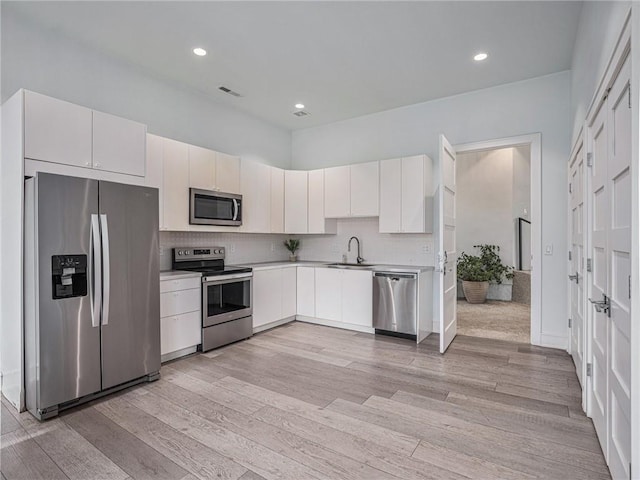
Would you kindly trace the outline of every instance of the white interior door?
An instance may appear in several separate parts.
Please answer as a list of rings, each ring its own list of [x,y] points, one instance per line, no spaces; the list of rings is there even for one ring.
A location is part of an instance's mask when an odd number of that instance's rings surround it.
[[[602,104],[589,126],[590,151],[592,158],[590,189],[590,226],[589,259],[591,263],[591,273],[589,277],[589,301],[603,301],[608,290],[607,277],[606,230],[608,210],[608,186],[606,178],[607,154],[607,142],[606,103]],[[609,334],[609,320],[606,312],[602,309],[597,310],[590,304],[592,323],[590,343],[592,374],[589,403],[591,416],[605,457],[607,457],[607,429],[608,399],[607,365]]]
[[[606,179],[608,184],[609,210],[605,217],[607,221],[607,258],[609,277],[607,294],[610,304],[608,360],[609,400],[608,423],[608,462],[613,478],[630,478],[631,446],[631,375],[630,340],[631,318],[630,306],[631,290],[630,280],[631,270],[631,170],[632,126],[630,90],[631,66],[630,56],[625,62],[612,86],[607,100],[608,126],[608,157]]]
[[[570,309],[571,327],[570,334],[571,344],[570,348],[579,381],[585,391],[586,365],[584,355],[586,340],[585,331],[584,306],[585,302],[584,291],[584,265],[585,237],[584,232],[585,218],[585,174],[584,149],[581,143],[572,157],[569,175],[570,181],[569,192],[570,220],[569,225],[570,229],[571,253],[569,270],[570,288]]]
[[[439,171],[438,204],[438,244],[439,248],[438,267],[439,322],[440,342],[440,353],[444,353],[456,335],[457,329],[456,307],[457,293],[457,286],[456,263],[457,259],[456,244],[456,216],[456,153],[444,135],[440,135],[439,150],[440,166]]]

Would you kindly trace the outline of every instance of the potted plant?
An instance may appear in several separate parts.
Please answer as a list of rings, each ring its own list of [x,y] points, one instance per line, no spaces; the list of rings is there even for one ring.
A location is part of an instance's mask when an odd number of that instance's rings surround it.
[[[463,292],[468,303],[485,303],[490,281],[501,284],[504,278],[513,278],[513,268],[503,265],[499,255],[500,247],[496,245],[492,245],[482,244],[473,247],[480,249],[480,255],[469,255],[463,252],[458,259],[457,264],[457,277],[462,280]]]
[[[300,240],[298,239],[290,239],[285,241],[284,240],[284,244],[287,249],[290,253],[290,257],[289,258],[291,262],[296,262],[298,258],[295,252],[299,249],[300,245]]]

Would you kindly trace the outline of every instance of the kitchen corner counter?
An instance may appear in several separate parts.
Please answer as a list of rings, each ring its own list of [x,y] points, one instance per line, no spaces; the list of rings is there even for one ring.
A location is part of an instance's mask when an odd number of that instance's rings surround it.
[[[277,261],[273,262],[263,262],[244,264],[239,266],[250,267],[256,270],[265,270],[282,268],[290,266],[293,267],[327,267],[338,262],[322,261],[298,261],[294,262],[288,261]],[[372,264],[372,266],[362,270],[374,271],[402,272],[419,273],[426,272],[435,270],[433,266],[411,265],[398,265],[376,264]],[[353,270],[360,270],[360,267],[354,267]]]
[[[174,270],[169,270],[167,271],[160,271],[160,280],[174,280],[186,278],[201,278],[201,272],[197,272]]]
[[[288,267],[320,267],[325,266],[331,262],[307,261],[299,261],[293,262],[284,260],[286,261],[265,262],[251,263],[238,265],[244,267],[250,267],[256,270],[264,270],[281,268]]]

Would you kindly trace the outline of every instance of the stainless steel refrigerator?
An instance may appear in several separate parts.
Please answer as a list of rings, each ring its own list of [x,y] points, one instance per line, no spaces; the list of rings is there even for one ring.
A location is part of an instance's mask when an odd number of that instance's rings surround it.
[[[25,306],[25,384],[27,409],[40,420],[56,415],[59,411],[133,384],[158,379],[160,367],[160,344],[158,190],[152,188],[43,173],[38,173],[35,177],[25,180]]]

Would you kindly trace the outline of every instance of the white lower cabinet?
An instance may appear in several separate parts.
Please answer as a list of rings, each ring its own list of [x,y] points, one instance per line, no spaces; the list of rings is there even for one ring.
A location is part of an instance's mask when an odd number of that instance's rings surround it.
[[[297,297],[296,301],[297,305],[295,314],[310,317],[315,317],[315,267],[297,267],[297,284],[296,293]]]
[[[253,277],[253,326],[254,330],[284,319],[296,316],[296,266],[287,266],[285,267],[260,270],[254,270]]]
[[[372,328],[372,272],[355,270],[324,268],[315,268],[315,318]]]
[[[160,279],[160,295],[161,355],[163,361],[176,358],[182,354],[191,353],[201,342],[201,287],[200,278],[196,277],[175,279]]]

